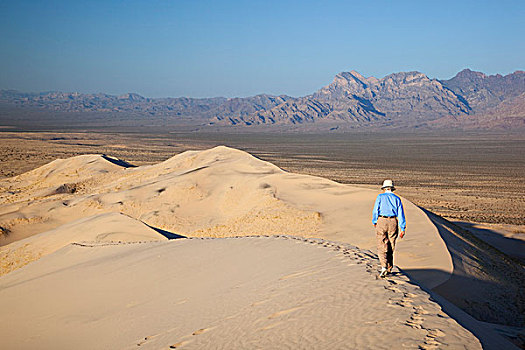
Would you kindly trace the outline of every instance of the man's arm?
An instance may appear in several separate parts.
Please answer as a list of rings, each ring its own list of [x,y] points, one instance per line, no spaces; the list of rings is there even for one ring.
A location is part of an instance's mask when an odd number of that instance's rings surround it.
[[[380,200],[378,195],[377,197],[374,205],[373,212],[372,222],[374,226],[377,224],[379,209],[379,204]]]
[[[398,213],[398,219],[400,231],[400,238],[403,238],[405,234],[406,226],[406,222],[403,204],[402,204],[401,200],[399,200]]]

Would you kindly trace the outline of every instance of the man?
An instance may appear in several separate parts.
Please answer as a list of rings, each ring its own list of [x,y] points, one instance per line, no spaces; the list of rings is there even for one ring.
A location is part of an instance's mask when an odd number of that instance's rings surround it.
[[[400,198],[392,192],[395,190],[392,180],[385,180],[381,188],[385,192],[378,195],[374,205],[372,222],[376,230],[376,234],[378,254],[381,265],[380,277],[383,278],[392,271],[393,265],[393,255],[399,230],[399,237],[403,238],[405,234],[406,223],[403,206]]]

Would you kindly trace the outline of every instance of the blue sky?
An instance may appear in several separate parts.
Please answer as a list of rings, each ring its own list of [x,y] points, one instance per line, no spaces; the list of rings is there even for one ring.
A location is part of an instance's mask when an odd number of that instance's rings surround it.
[[[0,1],[0,89],[17,89],[23,91],[64,91],[120,93],[135,92],[149,97],[176,96],[204,97],[213,96],[246,96],[265,93],[299,96],[311,93],[330,82],[337,72],[355,70],[364,75],[380,77],[398,71],[418,70],[433,78],[447,79],[465,67],[491,74],[505,74],[525,68],[525,1],[420,1],[364,1],[201,1],[197,0],[143,1],[47,1]]]

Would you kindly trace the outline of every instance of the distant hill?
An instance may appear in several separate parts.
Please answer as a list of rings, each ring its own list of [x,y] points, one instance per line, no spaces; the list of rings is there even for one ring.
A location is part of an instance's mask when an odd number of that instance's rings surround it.
[[[331,83],[310,95],[299,97],[263,95],[241,98],[147,98],[131,93],[120,96],[104,94],[88,94],[55,92],[37,93],[24,93],[12,90],[0,90],[0,107],[21,108],[51,112],[60,112],[80,114],[87,112],[86,119],[98,114],[105,114],[106,118],[118,120],[130,119],[148,121],[162,120],[163,125],[176,125],[184,123],[206,128],[242,126],[283,130],[289,128],[309,130],[324,130],[390,127],[412,128],[416,127],[429,128],[465,127],[486,128],[525,127],[525,117],[523,112],[525,91],[525,72],[519,71],[505,76],[499,75],[489,75],[465,69],[449,80],[431,79],[419,72],[403,72],[391,74],[383,78],[365,77],[355,71],[338,73]],[[5,115],[0,121],[6,123]]]
[[[505,99],[494,107],[483,110],[476,114],[473,118],[465,119],[459,119],[453,116],[447,116],[430,122],[430,127],[449,128],[476,129],[485,129],[494,130],[505,129],[509,130],[514,129],[525,129],[525,92],[520,95],[515,97]]]
[[[94,94],[67,93],[57,92],[31,93],[24,93],[13,90],[0,90],[0,103],[5,104],[11,104],[22,107],[34,107],[58,111],[71,112],[116,112],[139,113],[146,115],[167,115],[174,116],[186,114],[202,114],[222,104],[227,100],[224,98],[206,98],[202,99],[190,98],[146,98],[134,93],[130,93],[119,96],[115,96],[102,93]]]
[[[517,71],[511,74],[504,76],[498,74],[488,76],[480,72],[476,72],[469,69],[465,69],[449,80],[441,80],[441,84],[466,100],[470,108],[477,113],[484,112],[495,108],[504,101],[517,97],[525,92],[525,71]]]

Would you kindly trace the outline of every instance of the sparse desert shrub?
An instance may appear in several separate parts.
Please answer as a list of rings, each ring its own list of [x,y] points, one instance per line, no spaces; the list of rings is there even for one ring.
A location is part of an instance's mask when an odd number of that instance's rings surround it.
[[[5,237],[10,236],[8,235],[12,232],[11,231],[9,228],[2,226],[0,226],[0,235],[4,236]]]
[[[67,183],[69,184],[64,184],[58,187],[54,192],[54,194],[58,194],[69,193],[71,194],[76,192],[77,190],[77,184],[73,183]]]

